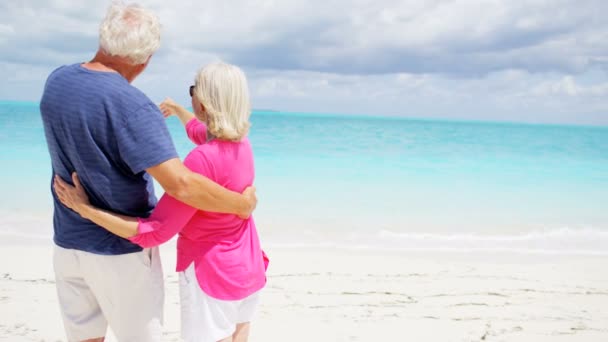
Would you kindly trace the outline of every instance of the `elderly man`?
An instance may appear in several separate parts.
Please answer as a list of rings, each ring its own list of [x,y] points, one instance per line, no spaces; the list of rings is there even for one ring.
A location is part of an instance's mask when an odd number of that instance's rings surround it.
[[[53,173],[67,180],[73,172],[77,172],[93,204],[102,208],[131,216],[147,216],[156,205],[152,177],[157,180],[167,193],[181,201],[203,210],[235,214],[247,218],[257,203],[253,189],[248,189],[242,194],[230,192],[198,174],[190,172],[179,160],[160,111],[152,101],[130,83],[146,69],[152,55],[160,46],[160,25],[157,17],[143,7],[114,3],[100,26],[100,49],[90,62],[60,67],[49,76],[40,105],[47,142],[52,162]],[[163,304],[163,276],[157,249],[142,249],[138,246],[99,227],[62,205],[54,194],[54,264],[57,292],[68,341],[103,341],[108,324],[120,342],[160,341]]]

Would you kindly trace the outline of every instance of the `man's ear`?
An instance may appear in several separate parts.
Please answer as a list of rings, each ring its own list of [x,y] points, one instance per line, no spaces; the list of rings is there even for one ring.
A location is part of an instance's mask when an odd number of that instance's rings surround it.
[[[152,56],[149,56],[144,63],[138,64],[137,67],[136,65],[138,74],[139,74],[144,71],[144,70],[148,65],[150,61]]]
[[[147,66],[149,63],[152,57],[152,55],[150,55],[142,65],[143,68],[147,67]]]
[[[147,62],[137,65],[138,70],[138,74],[142,72],[143,72],[143,71],[147,66],[148,64],[149,58]]]

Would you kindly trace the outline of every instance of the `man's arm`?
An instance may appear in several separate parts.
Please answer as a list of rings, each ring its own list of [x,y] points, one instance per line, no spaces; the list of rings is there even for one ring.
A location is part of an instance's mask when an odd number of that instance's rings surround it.
[[[257,204],[257,199],[255,195],[255,187],[249,187],[241,194],[226,189],[205,177],[191,171],[177,158],[174,158],[152,167],[145,170],[155,179],[156,179],[167,193],[180,201],[198,209],[207,211],[225,213],[235,214],[242,218],[246,218],[250,216]]]

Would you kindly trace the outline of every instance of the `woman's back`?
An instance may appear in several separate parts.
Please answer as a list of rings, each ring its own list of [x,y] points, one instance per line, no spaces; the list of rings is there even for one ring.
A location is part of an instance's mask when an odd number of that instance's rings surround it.
[[[221,140],[214,140],[198,146],[190,152],[184,163],[190,169],[203,175],[221,186],[233,191],[241,193],[247,187],[252,185],[254,180],[254,162],[250,141],[246,138],[239,142],[233,142]],[[194,241],[222,243],[230,243],[235,239],[251,219],[244,220],[235,215],[201,211],[197,211],[179,235]]]
[[[235,215],[207,212],[198,210],[179,233],[177,271],[183,271],[194,261],[198,280],[202,289],[210,296],[225,300],[236,300],[244,298],[262,288],[265,283],[266,258],[261,248],[253,217],[242,219]],[[233,142],[222,140],[215,140],[199,145],[189,154],[184,163],[187,167],[226,188],[240,193],[254,182],[254,167],[253,152],[249,140],[245,138],[239,142]]]

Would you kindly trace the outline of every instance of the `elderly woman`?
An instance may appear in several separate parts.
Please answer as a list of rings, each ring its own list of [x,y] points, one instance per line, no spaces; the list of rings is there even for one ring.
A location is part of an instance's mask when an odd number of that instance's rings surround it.
[[[179,233],[177,245],[177,270],[180,274],[180,289],[182,320],[182,336],[185,341],[247,341],[249,326],[259,299],[259,292],[266,284],[265,272],[268,261],[261,247],[253,218],[243,219],[235,215],[198,210],[165,194],[149,218],[135,218],[108,212],[92,206],[79,181],[78,176],[73,174],[74,187],[56,177],[54,186],[58,197],[63,204],[102,227],[143,247],[158,246]],[[223,63],[213,63],[200,70],[190,91],[194,115],[168,98],[160,107],[165,116],[176,114],[185,126],[188,137],[197,145],[185,159],[184,164],[194,171],[233,191],[240,192],[254,183],[254,163],[251,145],[246,136],[249,129],[250,104],[246,78],[238,67]]]

